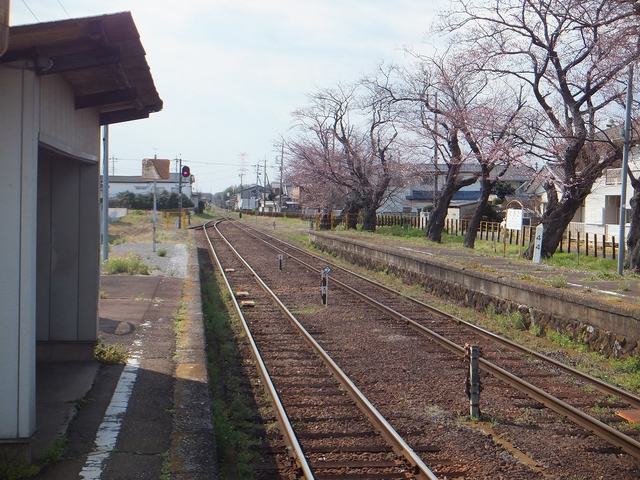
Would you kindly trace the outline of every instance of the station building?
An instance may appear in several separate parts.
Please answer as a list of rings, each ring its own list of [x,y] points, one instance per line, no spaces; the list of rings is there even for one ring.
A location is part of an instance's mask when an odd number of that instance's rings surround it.
[[[36,362],[92,360],[94,347],[98,337],[98,312],[100,269],[100,179],[101,126],[144,118],[162,109],[163,103],[155,87],[137,29],[129,12],[115,14],[20,26],[10,28],[8,49],[0,58],[0,162],[3,172],[0,176],[0,256],[0,451],[13,451],[26,458],[30,457],[29,445],[36,431]]]

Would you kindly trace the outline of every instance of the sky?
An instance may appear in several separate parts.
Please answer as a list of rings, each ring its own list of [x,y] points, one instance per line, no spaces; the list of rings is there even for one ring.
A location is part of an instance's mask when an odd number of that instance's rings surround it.
[[[181,159],[195,177],[195,191],[215,193],[240,184],[263,183],[263,168],[266,160],[268,181],[279,181],[280,152],[274,146],[292,127],[292,111],[307,105],[307,94],[345,82],[351,82],[375,70],[377,63],[407,63],[403,47],[419,48],[425,41],[425,33],[439,8],[446,6],[445,1],[403,0],[140,0],[10,0],[10,26],[130,11],[138,29],[156,87],[164,103],[164,109],[146,119],[109,126],[110,175],[141,175],[142,158]],[[260,178],[256,177],[256,165],[261,165]]]

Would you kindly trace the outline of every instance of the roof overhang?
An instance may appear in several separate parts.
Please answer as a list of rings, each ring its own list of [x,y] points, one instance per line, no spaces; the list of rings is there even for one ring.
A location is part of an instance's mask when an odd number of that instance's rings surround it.
[[[139,35],[129,11],[113,14],[11,27],[9,34],[9,46],[5,54],[0,57],[0,63],[32,69],[38,76],[60,74],[69,82],[75,93],[75,109],[99,107],[101,125],[130,121],[149,117],[150,113],[162,111],[163,103],[156,89]]]

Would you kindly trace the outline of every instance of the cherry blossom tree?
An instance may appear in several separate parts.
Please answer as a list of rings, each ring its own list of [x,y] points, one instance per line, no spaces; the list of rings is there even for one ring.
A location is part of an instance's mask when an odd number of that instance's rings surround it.
[[[305,204],[326,210],[338,207],[345,213],[359,215],[362,221],[362,230],[374,231],[376,226],[376,212],[402,184],[403,167],[395,144],[398,134],[392,112],[388,103],[362,82],[351,85],[342,85],[329,89],[321,89],[309,96],[309,105],[294,112],[296,123],[294,136],[286,141],[288,153],[287,179],[302,187],[305,193]]]
[[[465,238],[464,245],[472,249],[493,186],[500,180],[510,165],[519,160],[523,152],[517,148],[520,142],[516,133],[523,129],[522,113],[526,104],[521,90],[515,90],[499,78],[492,78],[481,68],[483,59],[474,50],[451,47],[442,54],[422,55],[413,54],[416,60],[412,68],[398,71],[398,79],[390,80],[394,69],[388,69],[382,86],[395,106],[400,109],[404,127],[414,135],[413,151],[422,151],[423,162],[438,175],[442,172],[444,183],[436,198],[426,228],[426,236],[433,241],[440,242],[449,206],[455,194],[462,188],[473,184],[480,180],[482,188],[480,198]]]
[[[543,232],[542,257],[553,256],[564,231],[604,170],[620,159],[623,150],[599,128],[616,100],[623,95],[626,66],[638,59],[639,3],[617,0],[457,0],[453,9],[443,14],[435,31],[455,34],[458,44],[468,45],[486,60],[483,71],[527,87],[544,119],[536,126],[538,133],[529,145],[530,152],[541,159],[559,167],[562,175],[546,185],[551,200],[542,218]],[[524,255],[532,258],[533,244]]]

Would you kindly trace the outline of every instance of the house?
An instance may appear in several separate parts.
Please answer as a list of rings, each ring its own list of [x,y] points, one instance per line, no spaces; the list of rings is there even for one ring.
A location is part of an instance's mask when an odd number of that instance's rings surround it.
[[[432,205],[440,192],[446,176],[445,166],[424,165],[425,170],[422,176],[424,182],[401,189],[387,202],[379,210],[378,214],[385,214],[419,212]],[[452,199],[452,205],[456,205],[448,219],[455,219],[467,215],[471,205],[475,205],[481,194],[481,183],[478,181],[473,184],[460,189]],[[536,176],[535,168],[525,165],[517,165],[509,168],[502,177],[501,181],[509,185],[517,192],[525,192],[526,188]],[[480,167],[476,164],[465,165],[461,175],[464,177],[478,174]],[[465,212],[460,213],[460,207]]]
[[[247,210],[252,210],[257,209],[260,205],[260,203],[263,199],[265,189],[262,185],[252,185],[243,187],[235,192],[235,205],[234,209],[238,211]]]
[[[155,87],[135,23],[129,11],[113,14],[10,27],[8,49],[0,57],[0,156],[6,175],[0,176],[0,222],[7,227],[0,232],[2,285],[0,295],[0,455],[5,451],[29,462],[31,440],[36,432],[36,363],[41,362],[93,360],[98,334],[98,307],[100,283],[100,176],[101,128],[111,124],[146,118],[164,107]]]
[[[603,235],[609,240],[613,237],[619,239],[620,212],[622,204],[622,166],[620,161],[616,166],[604,170],[603,175],[599,177],[594,184],[590,193],[586,198],[582,206],[576,213],[571,223],[571,229],[583,233]],[[628,171],[633,173],[636,178],[640,177],[640,148],[634,146],[630,152],[628,162]],[[626,192],[624,205],[625,209],[625,225],[627,232],[631,219],[631,209],[629,201],[633,195],[634,191],[628,176],[626,184]]]

